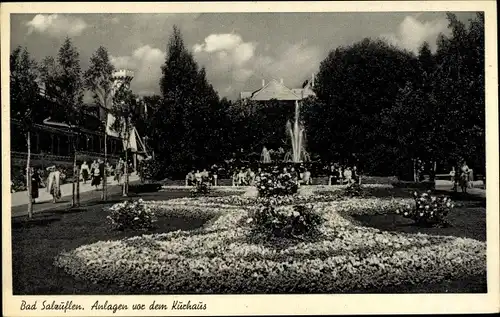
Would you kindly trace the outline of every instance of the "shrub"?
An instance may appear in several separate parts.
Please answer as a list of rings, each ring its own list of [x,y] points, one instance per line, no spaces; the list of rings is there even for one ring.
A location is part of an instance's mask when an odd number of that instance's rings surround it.
[[[141,161],[138,170],[139,168],[139,174],[142,181],[145,182],[143,181],[149,182],[149,181],[161,179],[162,175],[162,169],[160,164],[157,160],[153,159],[147,159]]]
[[[160,190],[162,186],[162,185],[158,183],[147,183],[145,184],[135,184],[129,185],[129,192],[137,193],[141,193],[156,192]]]
[[[154,213],[151,208],[140,199],[135,201],[131,200],[118,203],[109,208],[110,214],[107,218],[111,223],[112,227],[117,230],[123,230],[127,229],[138,230],[146,230],[152,228],[156,218]]]
[[[203,177],[201,182],[196,182],[191,191],[191,193],[193,196],[202,195],[208,195],[210,191],[210,186],[209,181],[205,179]]]
[[[414,220],[417,224],[424,225],[442,225],[446,224],[445,218],[454,206],[450,198],[445,196],[439,197],[430,194],[430,191],[421,194],[415,191],[414,194],[415,205],[408,204],[396,210],[396,213],[400,214],[405,217]]]
[[[312,205],[279,206],[272,198],[268,202],[250,213],[250,217],[247,219],[247,223],[253,227],[256,232],[274,237],[283,238],[300,238],[318,233],[318,227],[325,221],[321,216],[314,212]]]
[[[298,190],[298,186],[289,173],[272,174],[268,173],[261,173],[256,184],[258,191],[259,196],[262,197],[283,196],[296,194]]]
[[[408,181],[401,181],[392,183],[393,188],[406,188],[419,189],[430,190],[435,188],[435,182],[429,181],[416,182]]]
[[[347,187],[344,192],[344,195],[350,197],[358,197],[363,195],[363,192],[362,187],[358,182],[354,182]]]

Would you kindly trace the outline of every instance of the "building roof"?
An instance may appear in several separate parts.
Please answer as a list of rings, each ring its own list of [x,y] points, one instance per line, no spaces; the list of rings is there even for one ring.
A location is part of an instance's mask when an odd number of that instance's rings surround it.
[[[299,100],[316,95],[312,89],[312,82],[309,80],[305,81],[302,88],[298,88],[290,89],[285,86],[282,82],[275,80],[271,80],[271,81],[258,90],[251,92],[240,92],[240,99],[247,99],[262,101],[267,101],[272,99],[283,100],[288,100],[292,101]]]
[[[290,89],[280,82],[276,80],[272,80],[263,87],[253,92],[241,92],[241,98],[249,98],[253,100],[265,101],[273,99],[282,100],[300,100],[301,96],[296,94]]]

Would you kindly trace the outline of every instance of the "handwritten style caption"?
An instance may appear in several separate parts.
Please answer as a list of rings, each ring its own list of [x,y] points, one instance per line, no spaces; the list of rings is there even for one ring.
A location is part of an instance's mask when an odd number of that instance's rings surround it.
[[[131,310],[136,311],[171,310],[207,310],[207,305],[202,302],[193,302],[189,300],[186,302],[175,300],[168,304],[158,302],[154,301],[149,305],[141,303],[133,304],[129,305],[129,304],[114,303],[108,300],[102,301],[97,300],[90,307],[86,307],[71,300],[65,301],[50,301],[48,300],[29,302],[22,300],[20,306],[20,311],[58,311],[63,312],[80,311],[89,309],[92,311],[110,311],[114,313],[121,311]]]

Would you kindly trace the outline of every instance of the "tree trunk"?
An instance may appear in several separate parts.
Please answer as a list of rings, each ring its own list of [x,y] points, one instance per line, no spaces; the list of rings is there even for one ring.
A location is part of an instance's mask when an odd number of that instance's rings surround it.
[[[28,196],[28,217],[31,219],[33,216],[32,192],[31,171],[30,164],[31,148],[30,133],[28,130],[27,135],[27,153],[26,174],[27,190]]]
[[[107,156],[107,114],[106,117],[104,129],[104,172],[102,178],[103,176],[103,191],[102,198],[103,200],[107,200],[107,176],[106,172]]]
[[[125,157],[124,174],[125,178],[123,186],[123,191],[122,195],[123,197],[127,197],[128,193],[128,150],[126,147],[125,152]],[[128,143],[127,146],[128,148]]]
[[[78,141],[74,136],[73,141],[73,149],[74,153],[73,168],[74,172],[73,187],[73,193],[75,197],[75,183],[76,185],[76,202],[74,198],[73,202],[73,206],[80,206],[80,172],[78,168],[77,167],[77,143]]]
[[[124,197],[128,196],[128,187],[129,183],[128,170],[128,150],[129,146],[130,134],[128,129],[128,125],[127,123],[125,128],[126,130],[126,136],[125,161],[124,172],[125,176],[125,180],[123,188],[123,195]]]
[[[78,173],[76,169],[76,151],[74,151],[73,168],[73,172],[72,191],[72,207],[76,207],[77,204],[76,199],[76,182],[78,177]]]
[[[417,176],[416,165],[416,161],[417,160],[413,159],[413,168],[414,182],[417,182]]]

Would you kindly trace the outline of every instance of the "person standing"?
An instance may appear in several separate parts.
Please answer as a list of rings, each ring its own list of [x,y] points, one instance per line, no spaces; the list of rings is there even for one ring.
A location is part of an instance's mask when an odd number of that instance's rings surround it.
[[[122,159],[123,158],[120,158],[116,165],[115,170],[115,180],[116,180],[118,185],[122,184],[121,183],[122,176],[124,172],[124,163]]]
[[[335,182],[335,174],[336,176],[335,165],[333,164],[331,164],[329,170],[328,177],[329,175],[329,180],[328,184],[331,185],[333,185]]]
[[[92,165],[92,171],[91,169],[92,175],[92,179],[91,186],[95,186],[95,187],[97,191],[99,184],[100,186],[100,179],[101,177],[99,165],[95,160],[94,163]]]
[[[34,204],[36,200],[39,196],[39,190],[40,186],[43,182],[40,175],[38,170],[34,170],[33,168],[30,168],[31,172],[31,191],[32,203]]]
[[[84,184],[86,184],[87,179],[88,180],[90,173],[90,171],[89,166],[88,166],[86,161],[84,161],[81,166],[80,169],[80,175],[82,176]]]
[[[62,196],[60,185],[61,181],[61,175],[60,171],[55,167],[57,166],[52,166],[46,169],[49,171],[47,191],[48,192],[52,195],[53,199],[53,203],[57,203],[55,202],[60,199]]]
[[[194,170],[191,170],[186,176],[185,182],[185,186],[193,186],[195,182],[195,177]]]
[[[470,170],[466,162],[464,161],[461,168],[461,175],[460,179],[462,184],[461,183],[462,191],[466,191],[467,190],[463,188],[468,188],[469,186],[469,176]]]

